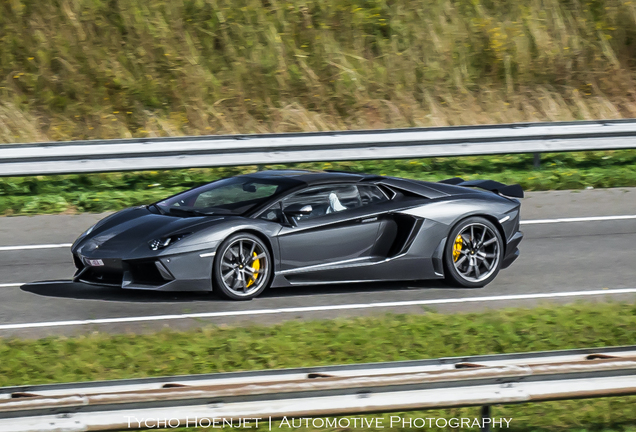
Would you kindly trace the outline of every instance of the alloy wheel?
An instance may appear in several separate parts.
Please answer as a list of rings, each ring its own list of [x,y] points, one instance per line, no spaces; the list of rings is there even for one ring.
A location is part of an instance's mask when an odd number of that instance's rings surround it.
[[[221,261],[221,275],[220,280],[224,287],[229,292],[240,297],[247,297],[259,291],[267,281],[269,268],[268,255],[263,245],[249,238],[238,238],[228,245],[223,254]]]
[[[499,239],[495,232],[489,227],[480,223],[472,223],[467,225],[459,232],[454,241],[452,255],[454,267],[461,278],[469,282],[480,282],[486,280],[497,270],[500,257],[500,248]]]

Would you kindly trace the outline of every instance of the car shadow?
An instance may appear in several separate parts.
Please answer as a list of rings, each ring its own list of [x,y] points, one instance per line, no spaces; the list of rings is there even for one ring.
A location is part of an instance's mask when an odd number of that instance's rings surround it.
[[[338,294],[363,293],[370,293],[384,291],[402,291],[420,289],[447,289],[450,287],[437,279],[433,281],[411,281],[389,282],[372,282],[341,284],[317,285],[301,285],[290,287],[276,288],[267,290],[260,296],[264,298],[289,297],[300,296]]]
[[[217,300],[217,296],[213,296],[208,293],[186,292],[166,292],[146,290],[127,290],[115,287],[99,286],[75,282],[67,280],[68,281],[43,281],[24,284],[19,288],[23,291],[42,296],[60,298],[65,298],[87,300],[99,300],[148,303],[179,302],[188,302]]]
[[[214,293],[188,292],[167,292],[148,290],[128,290],[115,287],[106,287],[92,285],[66,280],[58,281],[43,281],[24,284],[20,287],[22,291],[41,296],[57,298],[64,298],[84,300],[97,300],[148,303],[203,302],[211,301],[218,302],[235,302],[220,297]],[[380,282],[303,286],[268,289],[258,298],[282,298],[303,297],[317,295],[350,294],[355,293],[370,293],[386,291],[402,291],[420,289],[431,289],[450,288],[439,281],[410,281],[406,282]]]

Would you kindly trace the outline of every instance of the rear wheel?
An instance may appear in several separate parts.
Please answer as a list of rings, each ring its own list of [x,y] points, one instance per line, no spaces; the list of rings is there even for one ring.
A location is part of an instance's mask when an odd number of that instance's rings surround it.
[[[214,289],[224,297],[235,300],[249,300],[261,294],[270,284],[272,268],[271,256],[267,247],[263,241],[256,236],[248,233],[239,233],[229,237],[221,244],[216,253],[212,277]]]
[[[447,281],[452,284],[472,288],[483,287],[492,281],[500,270],[503,254],[503,243],[501,235],[493,223],[482,217],[470,217],[460,222],[451,230],[445,250],[444,259]]]

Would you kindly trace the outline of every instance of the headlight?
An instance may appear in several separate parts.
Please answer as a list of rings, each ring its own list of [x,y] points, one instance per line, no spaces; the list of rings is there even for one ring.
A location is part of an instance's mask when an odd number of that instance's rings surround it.
[[[148,243],[151,250],[159,250],[164,248],[178,241],[191,234],[192,233],[181,233],[152,240]]]

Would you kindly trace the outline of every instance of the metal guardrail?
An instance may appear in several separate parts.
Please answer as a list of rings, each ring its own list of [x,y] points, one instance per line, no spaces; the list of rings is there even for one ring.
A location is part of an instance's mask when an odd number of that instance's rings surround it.
[[[416,361],[186,376],[100,382],[0,388],[0,430],[7,432],[53,431],[96,431],[123,430],[129,428],[172,428],[177,426],[206,426],[213,421],[238,421],[246,418],[259,419],[263,422],[284,418],[307,418],[473,406],[482,406],[482,416],[490,417],[490,405],[627,395],[636,395],[636,346],[485,356]]]
[[[0,176],[13,176],[185,168],[273,164],[303,162],[410,158],[527,153],[624,149],[636,148],[636,120],[616,120],[546,123],[528,123],[482,126],[473,126],[306,133],[213,136],[60,142],[0,145]]]

